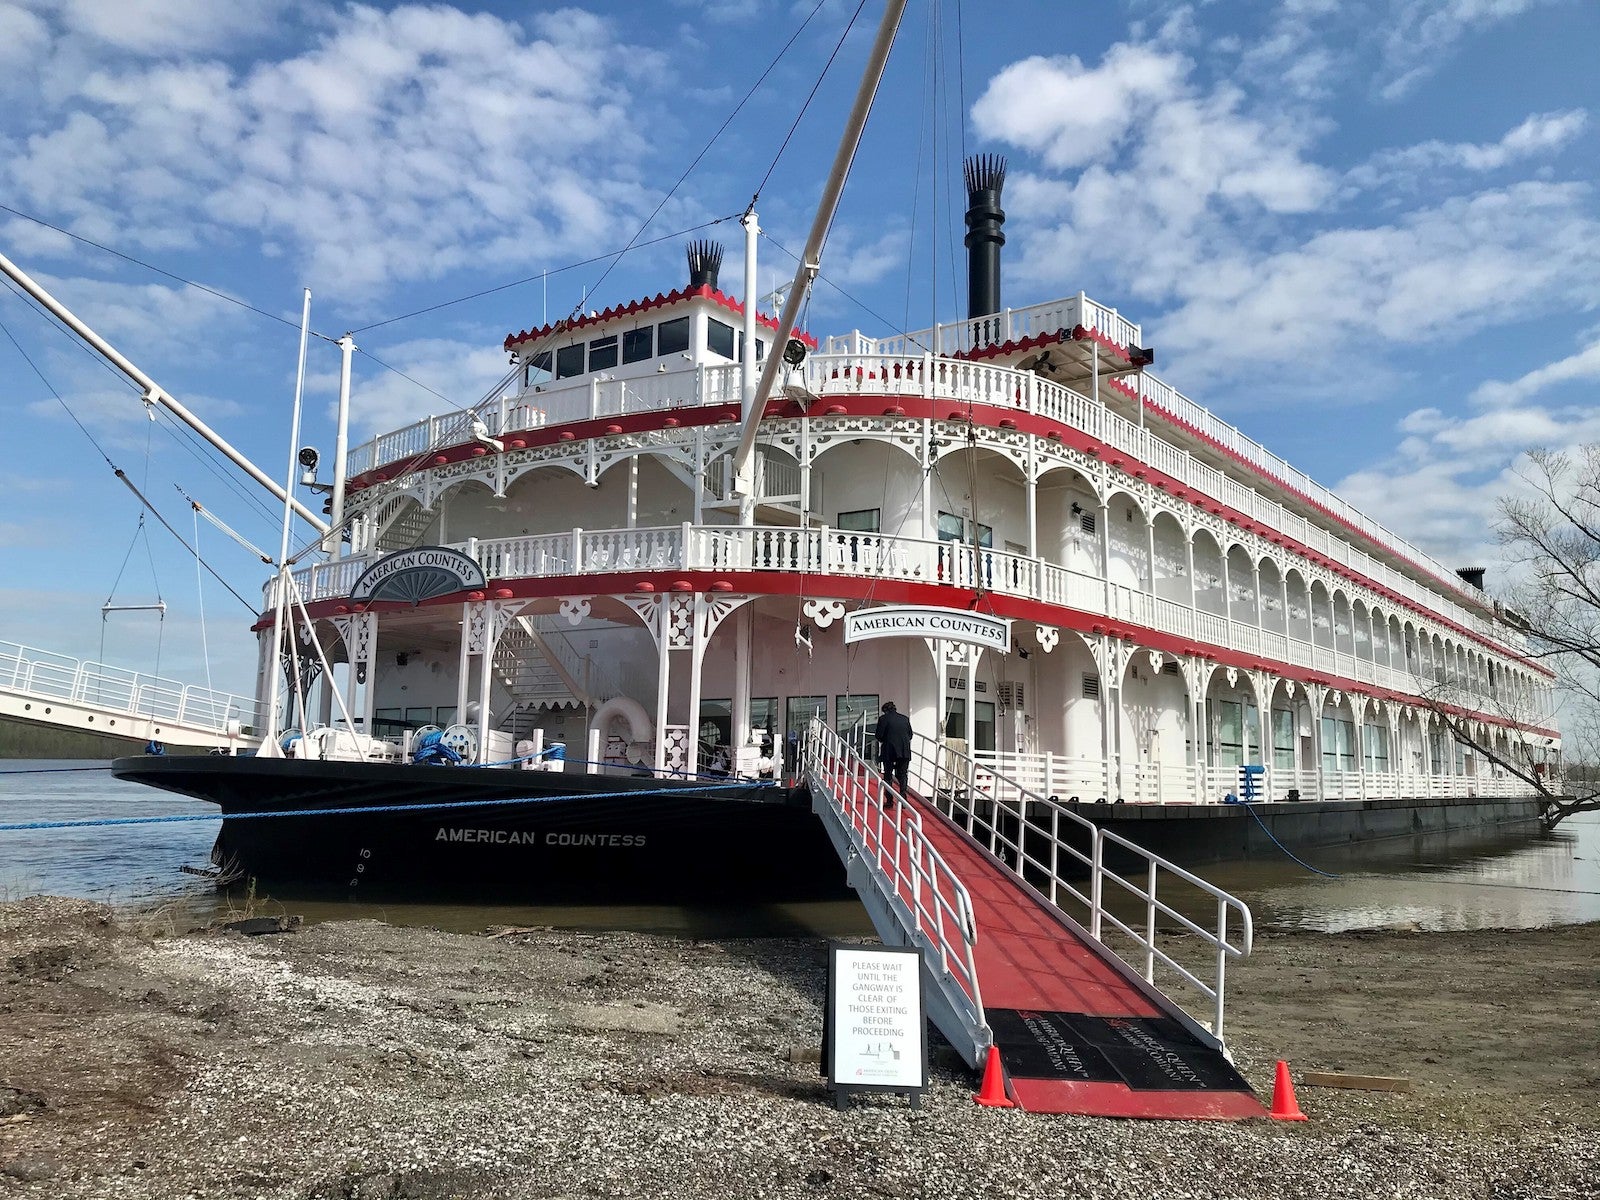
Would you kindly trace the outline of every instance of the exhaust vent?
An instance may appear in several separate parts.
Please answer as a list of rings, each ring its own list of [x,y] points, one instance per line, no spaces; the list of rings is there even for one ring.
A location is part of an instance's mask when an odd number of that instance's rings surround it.
[[[692,290],[703,286],[718,291],[719,274],[723,259],[724,249],[720,243],[710,240],[700,239],[688,243],[687,256],[689,271],[688,287]]]
[[[1002,229],[1005,217],[1001,204],[1001,194],[1005,178],[1006,159],[999,155],[978,155],[965,160],[964,171],[969,207],[965,215],[967,232],[963,241],[969,252],[969,321],[999,313],[1001,306],[1000,249],[1006,241]]]

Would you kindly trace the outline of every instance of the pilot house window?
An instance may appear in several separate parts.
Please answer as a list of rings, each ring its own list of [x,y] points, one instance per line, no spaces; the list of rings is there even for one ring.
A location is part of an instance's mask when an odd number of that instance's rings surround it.
[[[622,333],[622,354],[624,365],[649,360],[654,355],[654,326],[647,326],[641,329],[629,330]]]
[[[734,329],[725,323],[711,318],[707,323],[707,349],[728,359],[733,359],[735,342]]]
[[[563,379],[584,374],[585,354],[585,346],[580,343],[559,348],[556,353],[556,376]]]
[[[589,344],[588,367],[591,372],[616,367],[618,359],[618,337],[614,334],[592,340]]]
[[[688,351],[690,342],[690,320],[687,316],[661,323],[658,328],[658,354],[661,356]]]

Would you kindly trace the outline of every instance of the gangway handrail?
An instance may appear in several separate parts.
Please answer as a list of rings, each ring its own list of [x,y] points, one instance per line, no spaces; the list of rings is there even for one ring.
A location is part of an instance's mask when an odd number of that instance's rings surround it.
[[[1211,1033],[1220,1043],[1224,1034],[1227,961],[1249,955],[1253,945],[1253,919],[1247,904],[1191,872],[1084,817],[1049,797],[1042,796],[945,741],[914,733],[912,769],[918,790],[942,809],[994,858],[1005,864],[1021,884],[1047,903],[1060,909],[1063,892],[1086,910],[1085,930],[1154,985],[1157,961],[1212,1003]],[[1215,951],[1215,982],[1208,983],[1161,947],[1158,917],[1165,916]],[[1215,899],[1218,918],[1213,932],[1158,897],[1158,878],[1163,870]],[[1137,928],[1105,907],[1107,884],[1145,902],[1144,928]],[[1105,862],[1108,843],[1144,862],[1142,884],[1115,872]],[[1104,938],[1108,925],[1140,947],[1142,964],[1132,963]],[[1016,819],[1016,837],[1008,835],[994,816],[982,821],[977,813],[983,800]],[[1087,893],[1062,877],[1063,856],[1089,869]],[[1089,848],[1087,853],[1062,837],[1062,824],[1081,830]],[[1029,833],[1043,839],[1048,854],[1042,860],[1029,850]],[[1029,866],[1045,874],[1047,883],[1044,891],[1027,878]],[[1233,917],[1238,941],[1230,940],[1230,913]]]
[[[908,803],[895,804],[893,814],[884,800],[892,793],[875,768],[857,750],[816,716],[808,726],[805,763],[814,791],[826,797],[838,814],[857,854],[881,895],[893,905],[930,968],[957,985],[960,1016],[986,1045],[992,1038],[988,1029],[975,960],[978,933],[970,895],[961,880],[923,831],[921,815]]]

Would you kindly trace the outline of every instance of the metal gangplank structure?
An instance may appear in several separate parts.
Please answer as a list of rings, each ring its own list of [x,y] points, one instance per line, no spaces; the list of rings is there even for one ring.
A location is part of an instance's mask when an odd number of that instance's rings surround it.
[[[0,641],[0,722],[70,731],[91,738],[100,750],[136,753],[152,740],[174,751],[237,751],[256,747],[257,708],[253,699],[97,662],[89,662],[9,641]]]
[[[979,764],[959,750],[917,737],[908,796],[897,802],[863,752],[861,732],[843,738],[818,720],[807,731],[805,770],[814,804],[884,944],[917,948],[922,955],[925,1003],[929,1018],[974,1069],[998,1046],[1010,1098],[1027,1111],[1183,1119],[1235,1119],[1266,1115],[1249,1086],[1233,1070],[1222,1040],[1227,963],[1250,952],[1253,929],[1248,906],[1198,877]],[[1179,987],[1205,1002],[1207,1021],[1196,1020],[1162,989]],[[1188,915],[1202,908],[1215,915],[1204,924]]]

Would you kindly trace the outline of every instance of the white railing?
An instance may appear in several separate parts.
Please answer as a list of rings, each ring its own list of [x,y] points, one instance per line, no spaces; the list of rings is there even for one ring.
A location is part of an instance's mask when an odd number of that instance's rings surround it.
[[[958,1014],[981,1042],[990,1041],[974,954],[978,935],[967,889],[923,832],[920,815],[909,805],[885,805],[882,793],[885,786],[873,766],[819,718],[812,718],[805,743],[806,770],[814,792],[828,798],[879,895],[893,907],[905,931],[914,939],[933,978],[953,981]]]
[[[1068,804],[1103,802],[1179,804],[1215,804],[1239,790],[1238,767],[1128,761],[1045,752],[978,751],[972,753],[981,777],[989,775],[1006,776],[1031,792]],[[1262,782],[1261,804],[1284,802],[1292,789],[1301,800],[1520,798],[1537,795],[1531,786],[1509,774],[1450,775],[1354,768],[1319,772],[1312,768],[1281,768],[1269,764]]]
[[[1360,531],[1363,535],[1428,572],[1436,582],[1460,594],[1471,604],[1483,604],[1483,599],[1453,571],[1408,542],[1404,541],[1290,464],[1147,371],[1140,375],[1142,399],[1232,452],[1282,486],[1292,489]],[[1328,546],[1312,546],[1325,553],[1347,544],[1330,537]],[[1329,554],[1341,562],[1337,552]]]
[[[915,735],[911,771],[913,788],[947,814],[1038,898],[1059,908],[1154,985],[1158,963],[1212,1004],[1211,1031],[1220,1043],[1224,1033],[1226,970],[1229,960],[1250,954],[1254,927],[1248,905],[1199,877],[1117,835],[949,745]],[[1179,885],[1200,893],[1202,905],[1215,905],[1215,928],[1201,925],[1159,893],[1164,880],[1168,898]],[[1203,969],[1178,959],[1187,934],[1209,949],[1210,982],[1199,973]],[[1139,864],[1136,879],[1122,874],[1107,862],[1107,845]],[[1143,917],[1137,924],[1119,914],[1120,902],[1137,902]],[[1127,941],[1137,948],[1133,959],[1118,948]],[[1108,932],[1120,936],[1117,944],[1107,939]]]
[[[1080,295],[1019,309],[1005,309],[993,315],[937,325],[925,330],[879,338],[869,338],[857,332],[827,339],[819,346],[823,353],[873,353],[902,356],[922,353],[953,354],[1073,329],[1080,324],[1125,348],[1140,345],[1140,327],[1123,317],[1116,311]]]
[[[1125,621],[1209,644],[1262,653],[1282,649],[1281,661],[1420,697],[1434,682],[1402,665],[1384,664],[1274,631],[1269,638],[1255,625],[1197,609],[1031,557],[956,543],[814,527],[684,525],[535,535],[451,544],[480,562],[491,579],[543,578],[646,569],[745,570],[862,576],[942,584],[1028,598]],[[300,567],[294,575],[307,601],[345,597],[362,569],[378,557],[374,555]],[[274,582],[265,590],[265,611],[273,606]]]
[[[0,687],[20,694],[72,703],[110,713],[122,713],[182,725],[191,729],[227,734],[233,721],[246,732],[257,724],[255,700],[97,662],[85,661],[8,641],[0,641]]]
[[[1278,531],[1410,600],[1425,610],[1525,654],[1526,637],[1485,618],[1471,603],[1482,603],[1455,574],[1351,508],[1249,439],[1150,375],[1143,376],[1150,400],[1346,519],[1384,547],[1429,571],[1445,596],[1357,549],[1274,500],[1199,461],[1146,428],[1065,387],[1010,368],[882,350],[899,342],[850,336],[826,344],[861,348],[810,355],[802,369],[805,386],[818,396],[903,395],[1016,409],[1063,423]],[[513,442],[519,431],[589,419],[739,401],[739,366],[731,363],[626,379],[588,379],[514,392],[508,384],[477,410],[491,435]],[[351,451],[349,474],[354,476],[388,466],[404,471],[427,467],[432,451],[470,440],[472,413],[457,413],[429,419],[384,435]],[[1057,312],[1058,305],[1012,312],[1013,317]],[[768,490],[769,495],[799,495],[798,468],[791,493]],[[1116,315],[1085,300],[1107,322]]]

